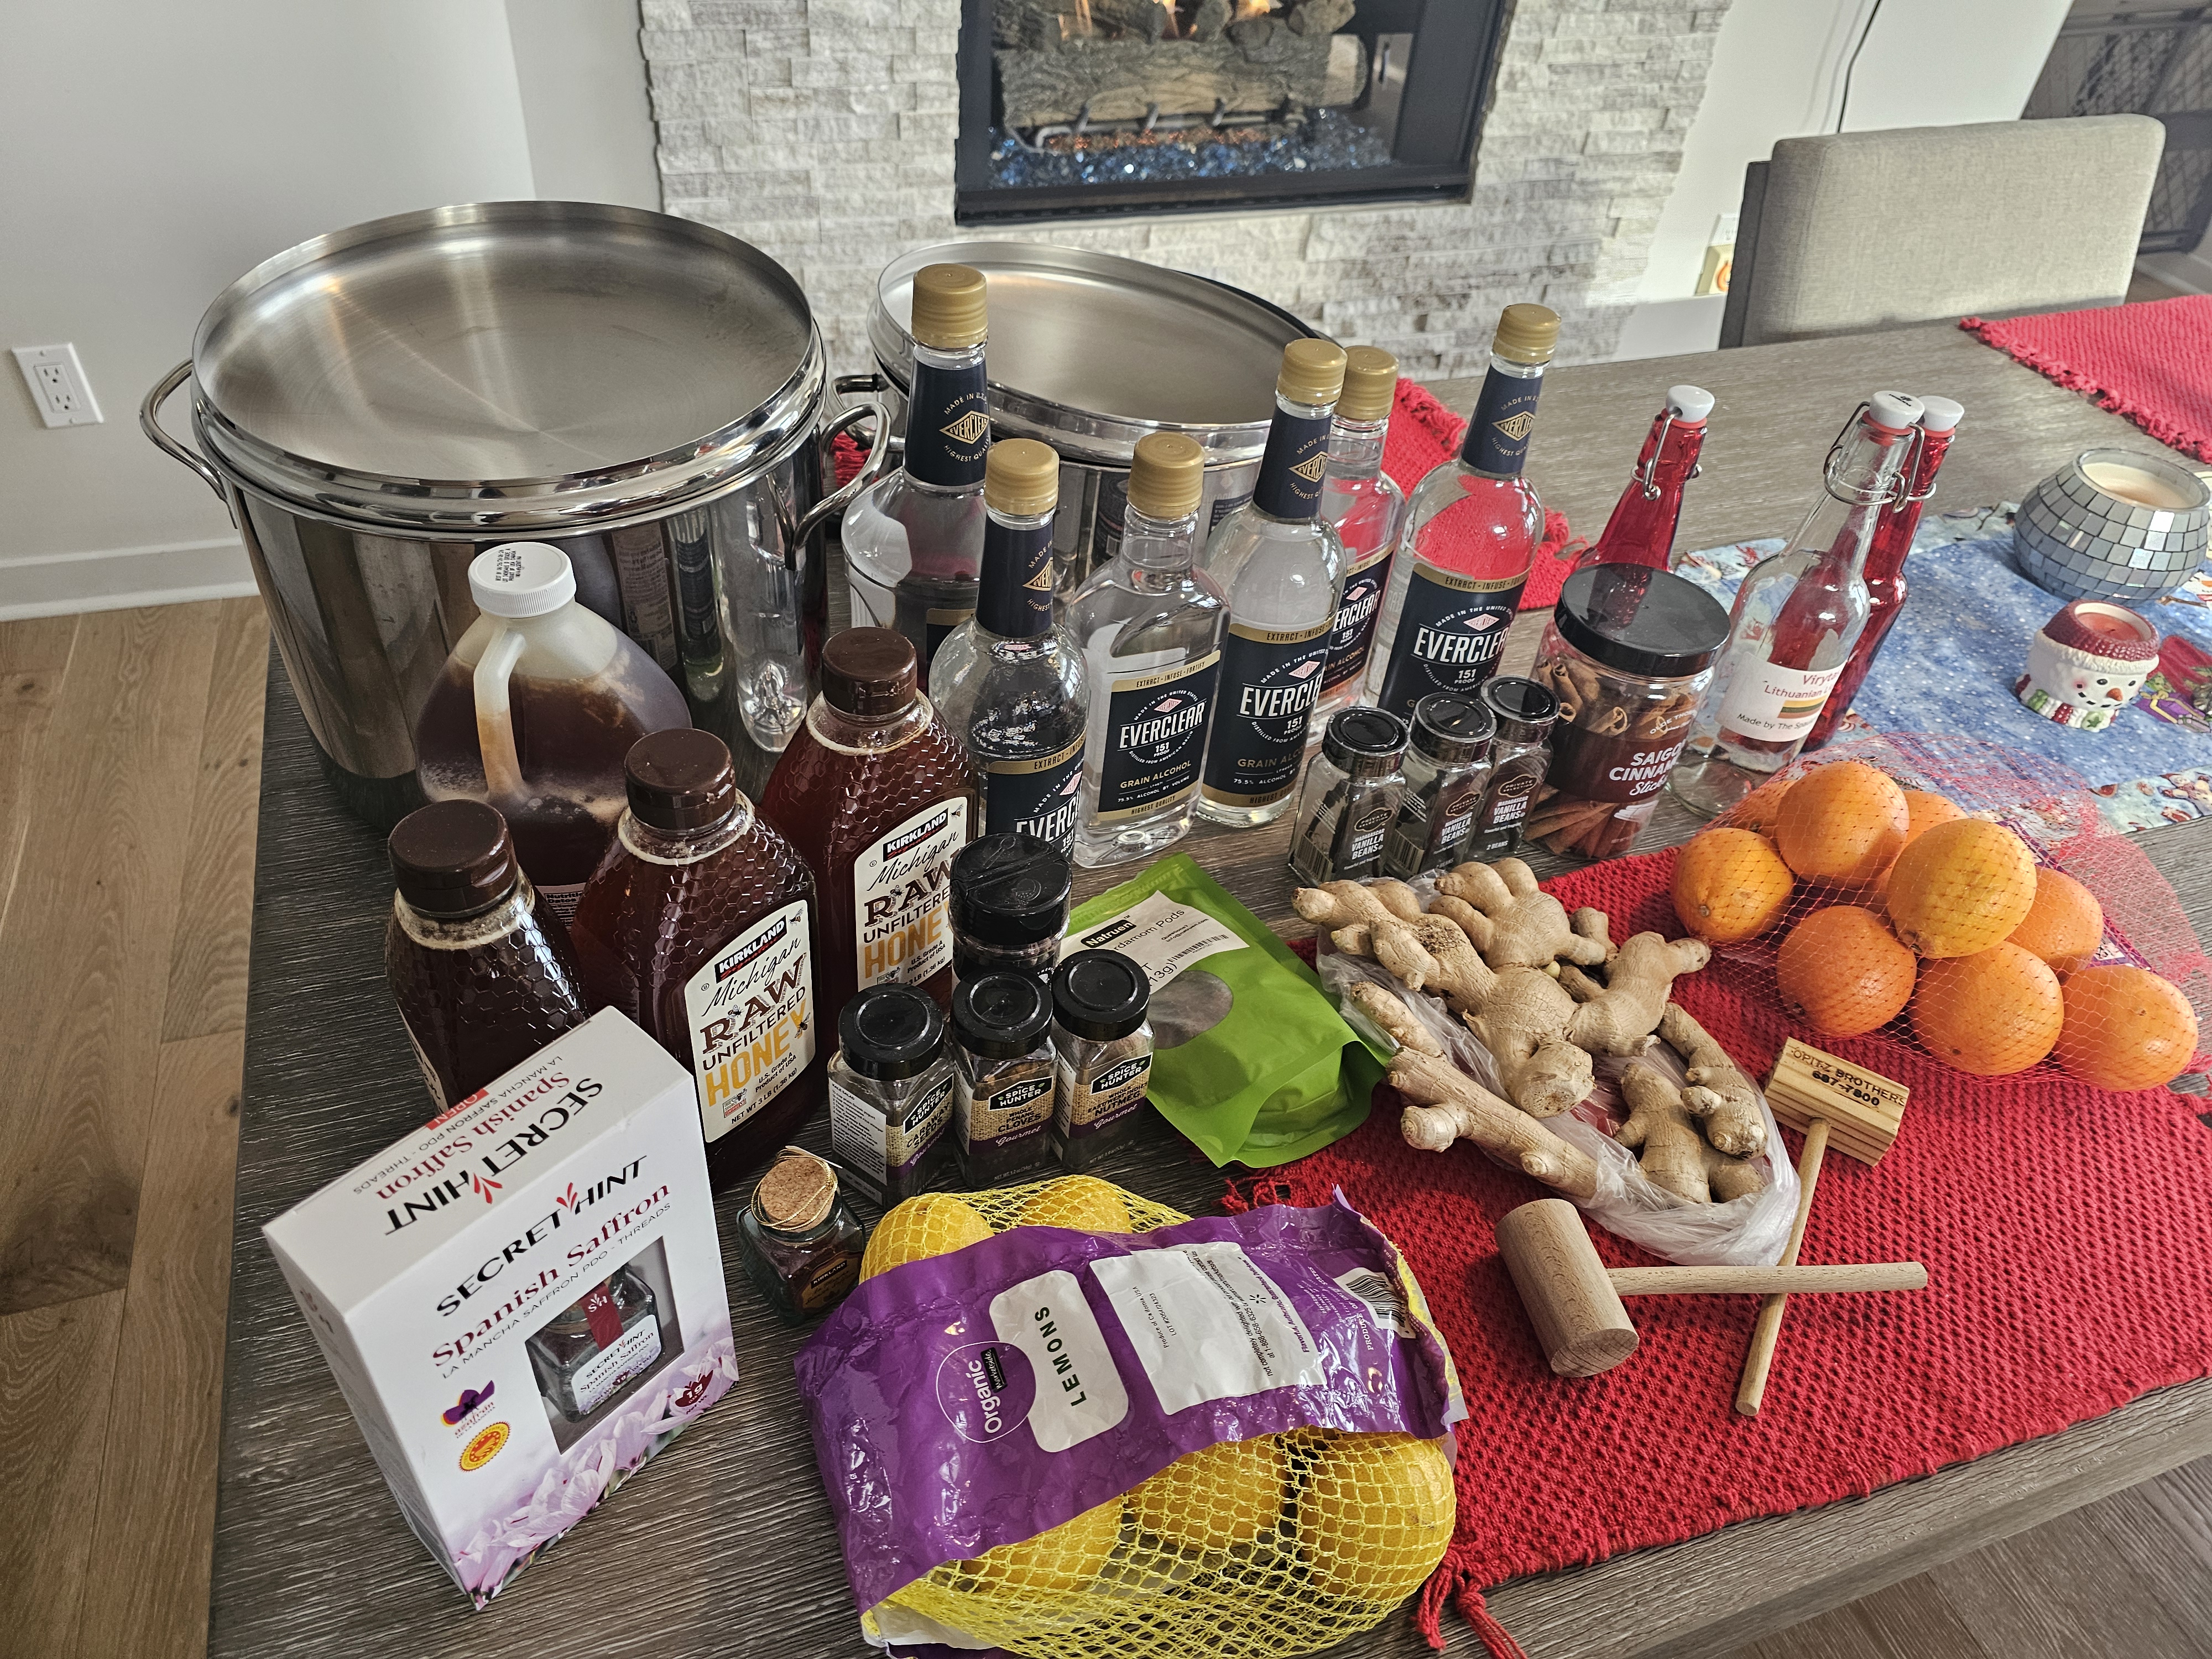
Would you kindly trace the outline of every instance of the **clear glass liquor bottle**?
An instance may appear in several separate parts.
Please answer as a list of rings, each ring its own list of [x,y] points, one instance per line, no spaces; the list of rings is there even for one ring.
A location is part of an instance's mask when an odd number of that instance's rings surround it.
[[[1286,345],[1277,386],[1276,408],[1254,496],[1215,526],[1200,562],[1228,601],[1227,628],[1197,812],[1212,822],[1248,828],[1272,822],[1291,808],[1343,582],[1345,550],[1334,528],[1317,517],[1334,406],[1341,392],[1346,354],[1330,342],[1308,337]]]
[[[915,278],[911,325],[915,362],[902,469],[878,480],[854,499],[843,515],[841,538],[849,574],[852,626],[894,628],[914,644],[926,684],[938,646],[975,611],[985,526],[983,481],[990,427],[985,373],[985,278],[969,266],[939,264],[925,267]]]
[[[992,447],[984,484],[987,525],[976,612],[943,641],[930,673],[929,695],[944,725],[968,757],[982,800],[983,835],[1028,833],[1064,853],[1072,844],[1077,824],[1091,690],[1077,638],[1054,621],[1053,521],[1057,501],[1058,457],[1048,445],[1017,438]]]
[[[1367,673],[1366,699],[1405,719],[1420,698],[1437,691],[1472,696],[1495,672],[1543,533],[1544,509],[1522,470],[1545,370],[1556,346],[1559,319],[1543,306],[1516,304],[1504,307],[1494,337],[1491,367],[1471,416],[1461,454],[1431,470],[1413,492],[1403,541],[1385,593]]]
[[[1828,454],[1824,489],[1787,548],[1754,566],[1739,586],[1729,631],[1670,787],[1690,809],[1710,817],[1727,809],[1799,753],[1848,661],[1871,610],[1863,570],[1871,533],[1882,510],[1899,492],[1922,406],[1905,393],[1878,392],[1851,417]]]
[[[1194,569],[1205,456],[1198,442],[1182,433],[1156,433],[1139,441],[1131,471],[1122,541],[1111,561],[1091,574],[1068,600],[1064,622],[1084,651],[1091,690],[1081,811],[1073,853],[1077,864],[1093,868],[1148,857],[1184,836],[1193,819],[1228,606],[1211,577]]]
[[[1406,496],[1381,466],[1399,374],[1398,362],[1390,353],[1370,346],[1349,349],[1343,391],[1334,414],[1319,517],[1336,529],[1345,549],[1346,575],[1322,673],[1322,690],[1308,737],[1316,742],[1333,713],[1359,700],[1383,597],[1406,519]]]

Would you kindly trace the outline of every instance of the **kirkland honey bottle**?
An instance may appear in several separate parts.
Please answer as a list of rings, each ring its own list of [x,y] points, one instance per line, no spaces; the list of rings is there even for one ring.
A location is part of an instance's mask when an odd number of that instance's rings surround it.
[[[689,1070],[699,1092],[699,1125],[707,1139],[707,1175],[717,1191],[770,1159],[822,1102],[829,1048],[816,1028],[812,942],[816,935],[814,878],[789,842],[768,826],[739,790],[729,750],[711,732],[684,729],[639,738],[622,767],[630,804],[615,829],[615,842],[586,887],[568,933],[595,1006],[620,1009]]]
[[[834,1030],[844,1006],[861,988],[890,981],[919,984],[944,1005],[951,994],[952,935],[947,908],[951,861],[975,830],[976,800],[966,759],[917,687],[918,653],[905,635],[887,629],[862,627],[834,636],[823,649],[820,695],[779,762],[763,796],[762,815],[796,847],[815,876],[821,921],[814,959],[823,1030]]]

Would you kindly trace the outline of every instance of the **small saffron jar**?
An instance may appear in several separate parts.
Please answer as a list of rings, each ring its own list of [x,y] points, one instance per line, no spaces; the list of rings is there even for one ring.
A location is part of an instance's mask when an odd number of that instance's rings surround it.
[[[842,1199],[835,1167],[801,1148],[787,1146],[762,1177],[739,1220],[742,1259],[756,1287],[787,1321],[799,1323],[830,1310],[856,1285],[866,1235]]]
[[[2139,613],[2112,601],[2083,599],[2064,605],[2029,642],[2026,671],[2014,684],[2014,694],[2028,710],[2054,722],[2088,732],[2105,730],[2135,698],[2159,662],[2159,634],[2154,625]]]

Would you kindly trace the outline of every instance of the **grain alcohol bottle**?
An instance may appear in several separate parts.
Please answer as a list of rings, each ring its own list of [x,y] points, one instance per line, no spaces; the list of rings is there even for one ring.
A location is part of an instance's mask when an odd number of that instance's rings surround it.
[[[967,754],[982,800],[981,834],[1028,834],[1066,853],[1075,834],[1082,790],[1081,771],[1091,690],[1075,636],[1054,621],[1053,520],[1057,501],[1058,456],[1036,440],[1012,439],[992,447],[985,483],[987,525],[976,613],[945,639],[930,672],[930,695],[944,727]]]
[[[1522,471],[1544,373],[1556,345],[1559,319],[1545,307],[1516,303],[1503,309],[1494,337],[1492,361],[1459,456],[1432,469],[1417,487],[1410,501],[1407,526],[1385,596],[1366,684],[1368,700],[1406,719],[1419,698],[1440,691],[1470,696],[1494,673],[1542,536],[1545,512]]]
[[[1228,600],[1227,631],[1198,805],[1199,814],[1214,822],[1245,827],[1267,823],[1291,810],[1343,584],[1344,550],[1335,529],[1318,518],[1334,410],[1342,388],[1346,354],[1330,342],[1306,337],[1285,347],[1276,391],[1276,408],[1253,498],[1223,520],[1209,538],[1201,566]]]
[[[1377,348],[1363,346],[1348,350],[1343,392],[1334,412],[1320,517],[1336,529],[1345,549],[1346,575],[1322,673],[1322,690],[1309,737],[1317,737],[1334,712],[1359,700],[1382,600],[1406,519],[1405,493],[1382,470],[1382,455],[1400,372],[1395,356]]]
[[[1188,832],[1195,803],[1217,678],[1227,605],[1211,577],[1193,568],[1204,471],[1204,451],[1184,433],[1156,433],[1136,445],[1121,544],[1109,564],[1091,574],[1068,602],[1065,620],[1084,652],[1091,688],[1081,812],[1074,848],[1075,862],[1086,866],[1111,865],[1152,855]]]
[[[985,526],[983,489],[990,426],[985,374],[986,308],[984,277],[970,267],[933,264],[914,278],[911,324],[914,363],[902,470],[879,479],[855,498],[844,514],[841,538],[849,572],[853,625],[893,628],[914,643],[925,684],[940,641],[975,611]]]

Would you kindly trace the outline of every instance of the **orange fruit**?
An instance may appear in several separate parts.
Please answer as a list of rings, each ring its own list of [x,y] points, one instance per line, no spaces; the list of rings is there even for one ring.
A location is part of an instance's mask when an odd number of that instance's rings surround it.
[[[1789,869],[1765,838],[1745,829],[1719,828],[1700,832],[1678,851],[1671,893],[1679,918],[1688,932],[1710,943],[1729,943],[1753,938],[1778,922],[1796,884]]]
[[[1844,761],[1818,767],[1799,780],[1782,799],[1774,828],[1778,850],[1788,866],[1802,877],[1861,887],[1875,879],[1903,848],[1909,823],[1909,811],[1900,787],[1883,772],[1862,762]]]
[[[2058,1063],[2072,1077],[2102,1089],[2126,1091],[2163,1085],[2186,1068],[2195,1051],[2198,1032],[2197,1016],[2185,997],[2172,983],[2151,970],[2126,964],[2081,968],[2065,981],[2063,1025],[2055,1048]]]
[[[1960,1070],[1983,1076],[2008,1075],[2031,1067],[2051,1052],[2060,1036],[2065,1014],[2057,975],[2039,958],[2014,944],[2001,942],[1980,952],[1933,961],[1922,967],[1912,1005],[1913,1028],[1922,1044],[1938,1058]]]
[[[2100,945],[2103,934],[2103,914],[2097,898],[2079,881],[2050,867],[2039,866],[2035,872],[2035,892],[2030,910],[2008,939],[2045,960],[2063,979],[2086,966]]]
[[[1772,832],[1784,798],[1794,786],[1796,779],[1777,777],[1758,787],[1728,811],[1720,822],[1728,826],[1765,835]]]
[[[1963,811],[1944,796],[1927,791],[1905,790],[1903,793],[1907,805],[1908,823],[1905,843],[1907,847],[1927,830],[1938,823],[1954,821],[1966,816]],[[1887,868],[1875,884],[1876,891],[1886,894],[1890,872]]]
[[[1965,818],[1931,826],[1899,854],[1889,877],[1887,896],[1890,918],[1901,941],[1923,957],[1953,957],[1976,954],[2005,940],[2028,915],[2037,893],[2036,864],[2025,842],[2010,829],[1979,819]]]
[[[1830,1036],[1857,1036],[1883,1024],[1903,1011],[1913,994],[1917,961],[1871,910],[1854,906],[1832,906],[1814,912],[1794,926],[1778,950],[1776,967],[1778,987],[1786,1005],[1815,1030]]]

